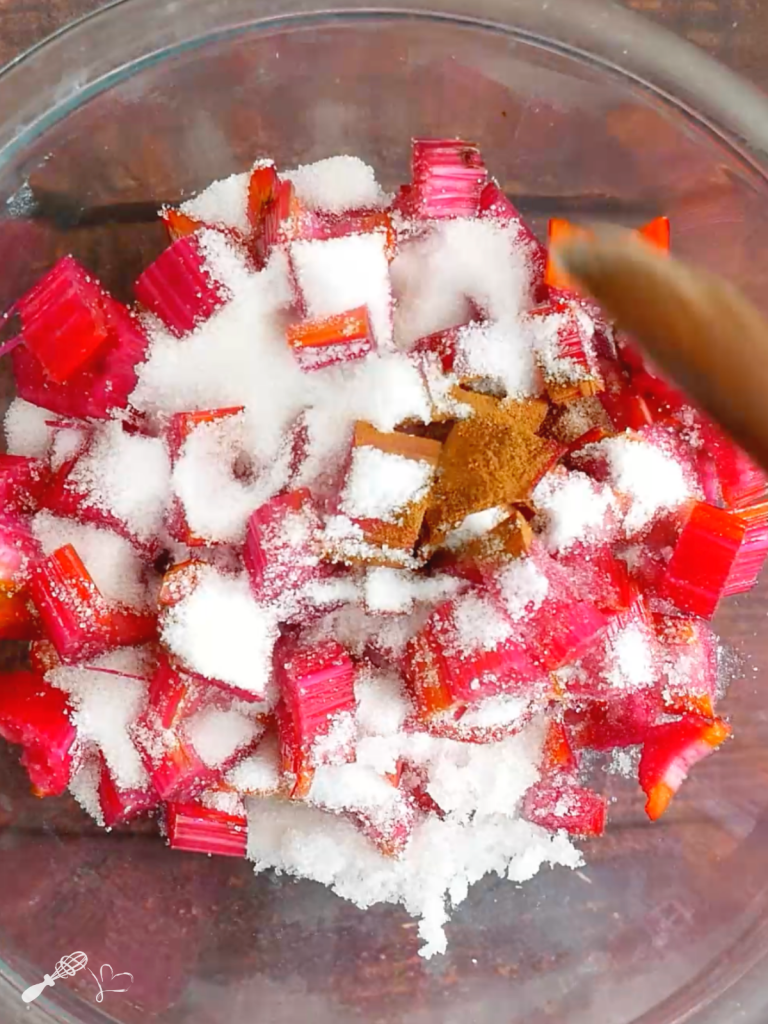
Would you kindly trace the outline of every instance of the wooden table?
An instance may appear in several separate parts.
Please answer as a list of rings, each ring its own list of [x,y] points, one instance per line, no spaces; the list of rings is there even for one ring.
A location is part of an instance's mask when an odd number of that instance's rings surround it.
[[[618,0],[624,5],[661,24],[706,50],[768,91],[768,6],[765,0]],[[0,65],[6,62],[70,21],[106,6],[107,0],[0,0]]]

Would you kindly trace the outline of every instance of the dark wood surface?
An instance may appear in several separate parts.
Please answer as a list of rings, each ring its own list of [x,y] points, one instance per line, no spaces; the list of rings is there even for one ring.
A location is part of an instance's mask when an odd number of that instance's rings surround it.
[[[768,91],[768,4],[763,0],[620,0],[623,5],[661,24],[699,46]],[[108,0],[0,0],[0,64],[7,62],[68,22],[106,6]]]

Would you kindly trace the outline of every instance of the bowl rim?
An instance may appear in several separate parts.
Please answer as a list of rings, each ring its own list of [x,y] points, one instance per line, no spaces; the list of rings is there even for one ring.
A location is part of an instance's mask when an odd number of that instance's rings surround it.
[[[209,0],[111,0],[103,6],[74,20],[21,53],[0,69],[0,167],[16,152],[79,104],[169,53],[208,42],[214,37],[340,18],[375,18],[440,20],[503,32],[535,46],[575,58],[642,87],[718,137],[763,179],[768,179],[768,95],[689,42],[629,10],[598,0],[571,0],[532,5],[529,0],[435,0],[431,6],[418,6],[418,0],[389,0],[375,7],[364,0],[335,0],[326,8],[316,0],[220,0],[213,6]],[[671,1010],[670,1023],[723,1024],[738,1006],[746,1024],[764,1022],[768,996],[764,981],[768,950],[768,920],[755,931],[740,938],[735,945],[745,949],[745,957],[731,968],[715,991],[702,974],[691,979],[682,990],[635,1019],[634,1024],[658,1024],[659,1015]],[[88,36],[107,32],[113,24],[128,19],[142,21],[142,35],[149,37],[147,22],[171,18],[184,7],[184,24],[163,45],[131,57],[121,67],[104,68],[97,60],[84,79],[76,73],[69,82],[44,82],[45,89],[14,117],[4,94],[20,79],[37,77],[53,52],[66,58],[68,70],[77,70],[78,55],[89,52]],[[8,994],[18,992],[21,979],[13,967],[0,959],[0,1008]],[[39,1018],[25,1011],[25,1020],[75,1022],[65,1009],[41,1001]],[[694,1003],[682,1006],[679,997],[688,989],[699,989]],[[214,25],[226,18],[228,28]]]

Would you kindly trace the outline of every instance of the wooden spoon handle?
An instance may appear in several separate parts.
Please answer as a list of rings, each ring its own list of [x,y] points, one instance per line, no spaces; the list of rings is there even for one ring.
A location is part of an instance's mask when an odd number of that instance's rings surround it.
[[[716,276],[658,252],[633,233],[617,228],[600,228],[591,239],[574,240],[557,248],[555,257],[565,270],[608,311],[612,318],[642,344],[656,364],[729,431],[764,467],[768,468],[768,322],[738,289]]]

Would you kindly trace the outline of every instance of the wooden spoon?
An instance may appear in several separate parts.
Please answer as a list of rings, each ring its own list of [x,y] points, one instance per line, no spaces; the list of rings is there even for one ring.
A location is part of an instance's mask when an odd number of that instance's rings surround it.
[[[564,270],[603,306],[613,319],[645,348],[655,364],[713,416],[764,466],[768,469],[768,321],[737,288],[714,275],[688,265],[651,247],[634,233],[613,227],[596,229],[591,238],[572,240],[556,248],[555,257]]]

